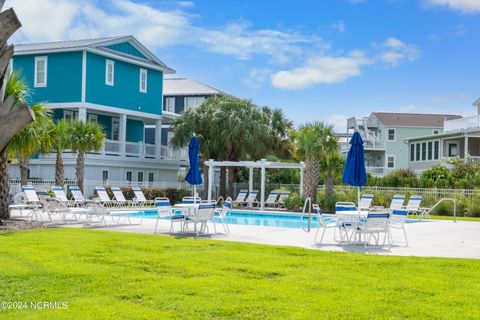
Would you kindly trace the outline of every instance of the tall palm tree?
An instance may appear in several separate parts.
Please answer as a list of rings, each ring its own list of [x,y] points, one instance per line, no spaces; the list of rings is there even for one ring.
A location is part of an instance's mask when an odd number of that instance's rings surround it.
[[[8,146],[1,150],[0,151],[0,219],[4,219],[9,217],[9,182],[8,163],[9,159],[8,152]],[[4,99],[12,96],[14,100],[13,108],[26,103],[28,95],[28,89],[25,83],[21,78],[19,72],[13,72],[9,77],[6,84]]]
[[[320,164],[323,180],[324,180],[326,197],[329,198],[333,197],[334,193],[334,185],[337,180],[341,177],[344,167],[345,159],[336,149],[334,152],[330,152],[323,157]]]
[[[105,138],[105,134],[101,125],[95,122],[89,121],[85,122],[77,119],[71,122],[71,133],[70,137],[72,150],[77,152],[77,157],[75,170],[78,187],[84,192],[84,183],[85,153],[90,152],[99,151],[102,147]]]
[[[70,131],[71,125],[70,127],[71,122],[65,119],[62,119],[52,124],[51,132],[52,148],[56,153],[55,174],[55,185],[63,186],[64,182],[64,166],[63,159],[62,155],[65,150],[71,147]]]
[[[281,109],[273,109],[266,106],[261,109],[261,110],[269,129],[268,148],[270,153],[277,157],[281,159],[291,159],[294,149],[293,143],[290,138],[290,134],[293,129],[293,122],[285,117]]]
[[[336,151],[337,147],[337,139],[334,134],[333,127],[322,122],[312,122],[301,125],[295,135],[295,139],[297,151],[297,156],[305,161],[304,191],[306,196],[311,198],[313,203],[316,203],[318,185],[320,176],[320,160],[327,154]]]
[[[7,147],[11,159],[17,162],[20,170],[21,183],[26,185],[28,177],[29,160],[35,153],[45,153],[51,151],[51,145],[50,132],[52,120],[50,110],[45,109],[42,104],[36,104],[31,107],[35,117],[35,121],[30,124],[18,133],[10,142]]]

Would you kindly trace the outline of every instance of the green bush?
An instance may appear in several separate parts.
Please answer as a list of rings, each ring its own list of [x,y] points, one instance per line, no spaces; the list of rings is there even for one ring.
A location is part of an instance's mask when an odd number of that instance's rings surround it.
[[[302,209],[304,202],[304,198],[299,196],[299,194],[295,192],[292,192],[289,197],[285,200],[285,207],[289,210],[298,210]]]
[[[191,192],[187,190],[170,188],[147,188],[141,187],[142,190],[147,200],[152,200],[158,197],[165,197],[169,198],[172,204],[180,203],[183,197],[191,195]],[[132,200],[135,196],[133,191],[131,187],[120,187],[124,195],[127,200]],[[111,199],[113,196],[110,186],[106,186],[105,188]]]

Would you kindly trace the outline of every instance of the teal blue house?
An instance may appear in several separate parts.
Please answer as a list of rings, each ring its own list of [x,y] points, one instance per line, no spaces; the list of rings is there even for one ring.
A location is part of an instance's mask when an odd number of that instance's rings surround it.
[[[132,36],[103,38],[45,43],[16,45],[13,60],[13,69],[20,72],[31,90],[29,99],[31,103],[44,102],[52,111],[55,119],[68,118],[95,121],[103,125],[107,138],[100,154],[90,154],[87,158],[87,180],[131,181],[135,182],[176,181],[181,159],[179,154],[166,149],[161,146],[164,75],[175,72]],[[53,156],[47,155],[32,161],[30,177],[49,179],[53,178]],[[145,126],[155,129],[153,142],[145,143]],[[68,168],[69,155],[66,154],[66,178],[73,178],[73,155],[71,155],[72,168]]]

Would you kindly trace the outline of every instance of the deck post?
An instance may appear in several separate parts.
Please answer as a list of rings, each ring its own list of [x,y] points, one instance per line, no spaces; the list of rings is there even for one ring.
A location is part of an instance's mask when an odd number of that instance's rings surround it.
[[[262,212],[264,210],[265,194],[265,185],[266,177],[265,163],[266,159],[261,159],[261,183],[260,200],[260,204]]]
[[[300,162],[301,166],[300,171],[300,176],[299,191],[299,195],[301,198],[304,194],[304,172],[305,166],[304,162]]]
[[[254,170],[253,172],[254,168],[253,167],[249,167],[249,185],[248,189],[249,193],[253,191],[253,176]]]
[[[214,161],[213,159],[209,159],[207,163],[208,169],[208,199],[209,201],[212,200],[212,190],[214,182]]]
[[[160,120],[156,120],[155,123],[155,144],[156,158],[159,159],[161,158],[161,143],[162,125],[162,121]]]
[[[118,136],[119,140],[119,152],[121,156],[125,156],[126,152],[126,136],[127,116],[125,113],[121,113],[123,114],[120,114],[119,123],[119,132]]]

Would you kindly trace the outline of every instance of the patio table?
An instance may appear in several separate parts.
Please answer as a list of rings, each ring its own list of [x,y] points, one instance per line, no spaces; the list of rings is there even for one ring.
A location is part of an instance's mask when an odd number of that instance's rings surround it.
[[[357,229],[361,222],[362,217],[363,219],[367,218],[368,212],[369,211],[361,211],[358,210],[354,211],[337,211],[335,215],[339,218],[343,220],[347,223],[351,223],[352,224],[353,234],[349,237],[351,238],[355,241],[356,237],[356,233]],[[350,240],[347,236],[348,242],[348,243],[352,243],[351,239]],[[337,221],[338,226],[336,227],[340,228],[342,226],[340,226]]]

